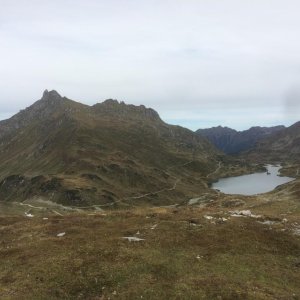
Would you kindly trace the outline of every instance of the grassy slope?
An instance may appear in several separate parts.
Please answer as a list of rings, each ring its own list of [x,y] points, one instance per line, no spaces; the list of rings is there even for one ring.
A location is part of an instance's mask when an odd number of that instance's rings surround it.
[[[291,192],[296,188],[294,184],[288,183],[289,189],[278,189],[274,192],[253,197],[224,195],[208,196],[209,200],[205,205],[176,208],[139,208],[129,210],[66,214],[62,209],[63,217],[32,209],[33,218],[28,218],[18,215],[0,217],[0,232],[1,236],[0,253],[0,299],[141,299],[141,295],[145,299],[300,299],[300,237],[293,234],[296,229],[300,229],[299,222],[300,212],[299,195]],[[251,208],[252,213],[261,215],[259,219],[247,217],[230,217],[230,211]],[[146,239],[140,242],[129,242],[123,239],[124,236],[134,236]],[[66,232],[65,237],[56,237],[60,232]],[[214,220],[207,220],[204,215],[213,216]],[[257,222],[275,221],[270,225]],[[228,220],[222,221],[223,216]]]
[[[90,107],[50,93],[46,97],[7,121],[0,122],[1,132],[7,133],[1,136],[0,151],[0,177],[2,181],[0,192],[1,200],[24,200],[39,196],[64,204],[82,206],[97,204],[105,205],[111,203],[116,206],[130,197],[172,188],[177,181],[176,190],[150,195],[145,199],[153,204],[162,203],[166,204],[177,203],[184,198],[192,197],[206,190],[207,176],[217,168],[220,160],[223,165],[229,165],[229,161],[204,139],[195,135],[191,130],[165,124],[153,110],[142,107],[130,106],[114,101],[110,101]],[[12,175],[18,175],[18,177],[6,178]]]

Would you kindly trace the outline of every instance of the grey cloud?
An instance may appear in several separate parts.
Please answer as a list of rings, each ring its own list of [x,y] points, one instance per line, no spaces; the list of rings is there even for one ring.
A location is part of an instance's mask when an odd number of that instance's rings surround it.
[[[207,124],[234,119],[233,126],[264,125],[273,117],[275,122],[288,124],[300,118],[293,112],[289,113],[289,107],[299,108],[294,92],[287,92],[291,86],[299,86],[300,64],[300,20],[298,15],[300,4],[297,0],[253,0],[195,1],[164,0],[144,1],[64,0],[43,1],[33,0],[2,0],[0,15],[0,112],[5,113],[20,110],[40,98],[43,89],[57,89],[61,94],[88,104],[93,104],[108,98],[116,98],[129,103],[142,104],[155,108],[168,120],[176,120],[184,125],[193,123],[190,127],[197,126],[197,117],[202,127],[205,118]],[[186,119],[177,117],[181,111],[186,111]],[[238,108],[245,116],[238,118],[236,112]],[[206,111],[205,117],[199,113],[192,116],[192,112]],[[277,114],[267,114],[270,107],[275,110]],[[220,117],[213,117],[217,109]],[[256,109],[259,113],[252,113]]]

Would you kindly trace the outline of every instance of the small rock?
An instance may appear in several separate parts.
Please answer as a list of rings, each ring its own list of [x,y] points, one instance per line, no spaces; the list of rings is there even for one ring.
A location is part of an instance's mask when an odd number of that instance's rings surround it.
[[[202,197],[197,197],[199,198],[193,198],[188,201],[188,205],[192,205],[198,203],[200,199],[201,201]]]
[[[243,210],[239,212],[240,215],[247,216],[251,216],[252,214],[250,210]]]
[[[267,221],[260,222],[262,221],[258,221],[258,223],[265,225],[274,225],[275,223],[275,221],[265,220]]]
[[[300,236],[300,228],[297,228],[293,229],[293,234],[299,236]]]
[[[57,237],[62,237],[67,233],[63,232],[58,234],[57,233]]]
[[[250,210],[242,210],[240,211],[232,211],[230,212],[232,217],[246,217],[259,218],[263,217],[260,215],[256,215],[252,214]]]
[[[31,218],[35,216],[29,213],[25,212],[25,216],[28,217],[30,217]]]
[[[123,237],[121,238],[126,239],[130,242],[133,242],[131,241],[136,242],[137,242],[145,240],[146,239],[143,239],[135,237]]]
[[[194,219],[190,219],[189,222],[189,224],[193,226],[197,226],[199,222],[197,221],[199,220]]]
[[[154,230],[158,225],[158,224],[156,224],[154,225],[149,229]]]

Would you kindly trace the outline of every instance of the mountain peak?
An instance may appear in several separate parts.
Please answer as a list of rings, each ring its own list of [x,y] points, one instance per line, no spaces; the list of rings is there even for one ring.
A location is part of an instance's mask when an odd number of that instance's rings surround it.
[[[62,99],[61,95],[56,91],[54,90],[49,91],[46,89],[43,93],[42,100],[57,99]]]

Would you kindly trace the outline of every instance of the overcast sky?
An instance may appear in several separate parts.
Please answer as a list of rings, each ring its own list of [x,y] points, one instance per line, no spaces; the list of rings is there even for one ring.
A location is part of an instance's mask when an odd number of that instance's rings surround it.
[[[54,89],[64,96],[88,104],[93,104],[112,98],[135,104],[143,104],[157,110],[165,121],[194,129],[222,125],[242,130],[254,125],[292,124],[300,119],[300,0],[292,0],[158,0],[0,0],[0,119],[7,118],[40,98],[45,89]]]

